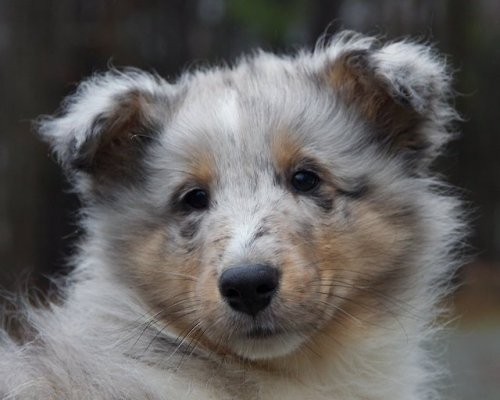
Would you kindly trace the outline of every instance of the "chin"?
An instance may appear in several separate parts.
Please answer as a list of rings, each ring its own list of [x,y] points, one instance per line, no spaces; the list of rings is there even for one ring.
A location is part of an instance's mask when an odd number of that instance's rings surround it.
[[[283,357],[289,355],[298,349],[302,345],[305,340],[302,336],[295,334],[277,333],[260,337],[256,337],[237,339],[231,340],[230,348],[234,354],[249,360],[268,360]]]

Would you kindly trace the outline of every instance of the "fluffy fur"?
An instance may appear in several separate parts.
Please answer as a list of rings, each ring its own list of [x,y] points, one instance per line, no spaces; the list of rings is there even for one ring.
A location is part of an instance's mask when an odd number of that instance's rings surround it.
[[[405,41],[381,44],[374,38],[345,32],[312,50],[287,57],[259,52],[230,66],[184,73],[174,84],[139,70],[112,71],[89,78],[64,103],[60,115],[40,121],[40,133],[51,146],[83,202],[81,222],[85,232],[74,261],[75,269],[62,287],[63,299],[43,309],[25,308],[26,335],[17,341],[2,331],[0,353],[0,394],[3,399],[239,399],[419,400],[439,398],[434,383],[439,372],[426,345],[436,330],[437,302],[446,293],[450,277],[457,264],[456,249],[462,234],[457,202],[431,173],[430,164],[452,136],[449,124],[457,117],[450,105],[450,77],[443,60],[428,46]],[[270,264],[280,272],[279,288],[269,307],[252,317],[232,309],[219,293],[218,280],[228,267],[244,264]],[[319,180],[311,190],[301,191],[292,185],[297,170],[312,172]],[[188,195],[198,189],[209,197],[205,207],[191,207]]]

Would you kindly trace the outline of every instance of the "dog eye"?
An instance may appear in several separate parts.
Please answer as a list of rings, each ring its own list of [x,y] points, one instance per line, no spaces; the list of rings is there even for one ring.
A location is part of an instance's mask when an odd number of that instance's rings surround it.
[[[305,170],[301,170],[297,172],[292,176],[291,183],[295,190],[302,192],[308,192],[312,190],[318,186],[320,180],[318,176],[314,173],[310,171]]]
[[[195,189],[190,191],[184,196],[183,201],[186,205],[194,209],[201,210],[208,208],[209,202],[209,197],[208,192],[202,189]]]

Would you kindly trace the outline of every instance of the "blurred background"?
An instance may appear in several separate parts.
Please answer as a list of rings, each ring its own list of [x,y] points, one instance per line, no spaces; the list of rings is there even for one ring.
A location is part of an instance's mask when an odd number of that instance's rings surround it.
[[[44,144],[38,140],[30,125],[37,116],[54,112],[63,96],[73,91],[77,82],[92,73],[113,66],[133,66],[155,71],[173,81],[186,68],[218,63],[258,47],[279,52],[287,52],[303,46],[312,47],[321,34],[347,28],[392,39],[408,35],[435,43],[440,51],[446,54],[456,71],[457,107],[464,118],[462,138],[451,145],[449,155],[438,163],[437,168],[444,177],[462,190],[466,209],[472,214],[471,259],[456,279],[462,285],[451,300],[456,308],[456,319],[444,340],[448,349],[441,355],[453,370],[445,390],[452,400],[500,400],[500,154],[500,1],[496,0],[230,0],[115,0],[0,0],[0,289],[11,290],[20,284],[45,290],[49,277],[61,272],[79,233],[74,223],[78,201],[69,191],[64,179]]]

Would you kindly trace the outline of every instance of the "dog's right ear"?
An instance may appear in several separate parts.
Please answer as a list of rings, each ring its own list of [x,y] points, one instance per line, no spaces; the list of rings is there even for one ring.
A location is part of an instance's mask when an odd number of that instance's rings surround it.
[[[111,71],[104,74],[94,76],[81,83],[75,93],[63,102],[61,115],[41,119],[38,126],[40,134],[51,146],[58,160],[68,173],[90,177],[93,183],[109,182],[131,176],[136,169],[138,160],[146,145],[163,127],[172,111],[175,94],[174,87],[155,75],[135,70],[122,71]]]
[[[376,38],[364,36],[350,32],[343,32],[332,38],[324,50],[326,61],[321,73],[327,85],[346,106],[356,110],[372,129],[370,139],[379,144],[381,149],[393,155],[398,155],[413,172],[424,173],[436,157],[440,154],[442,147],[454,137],[453,123],[459,118],[452,105],[451,75],[445,59],[437,54],[430,46],[405,40],[380,44]]]

